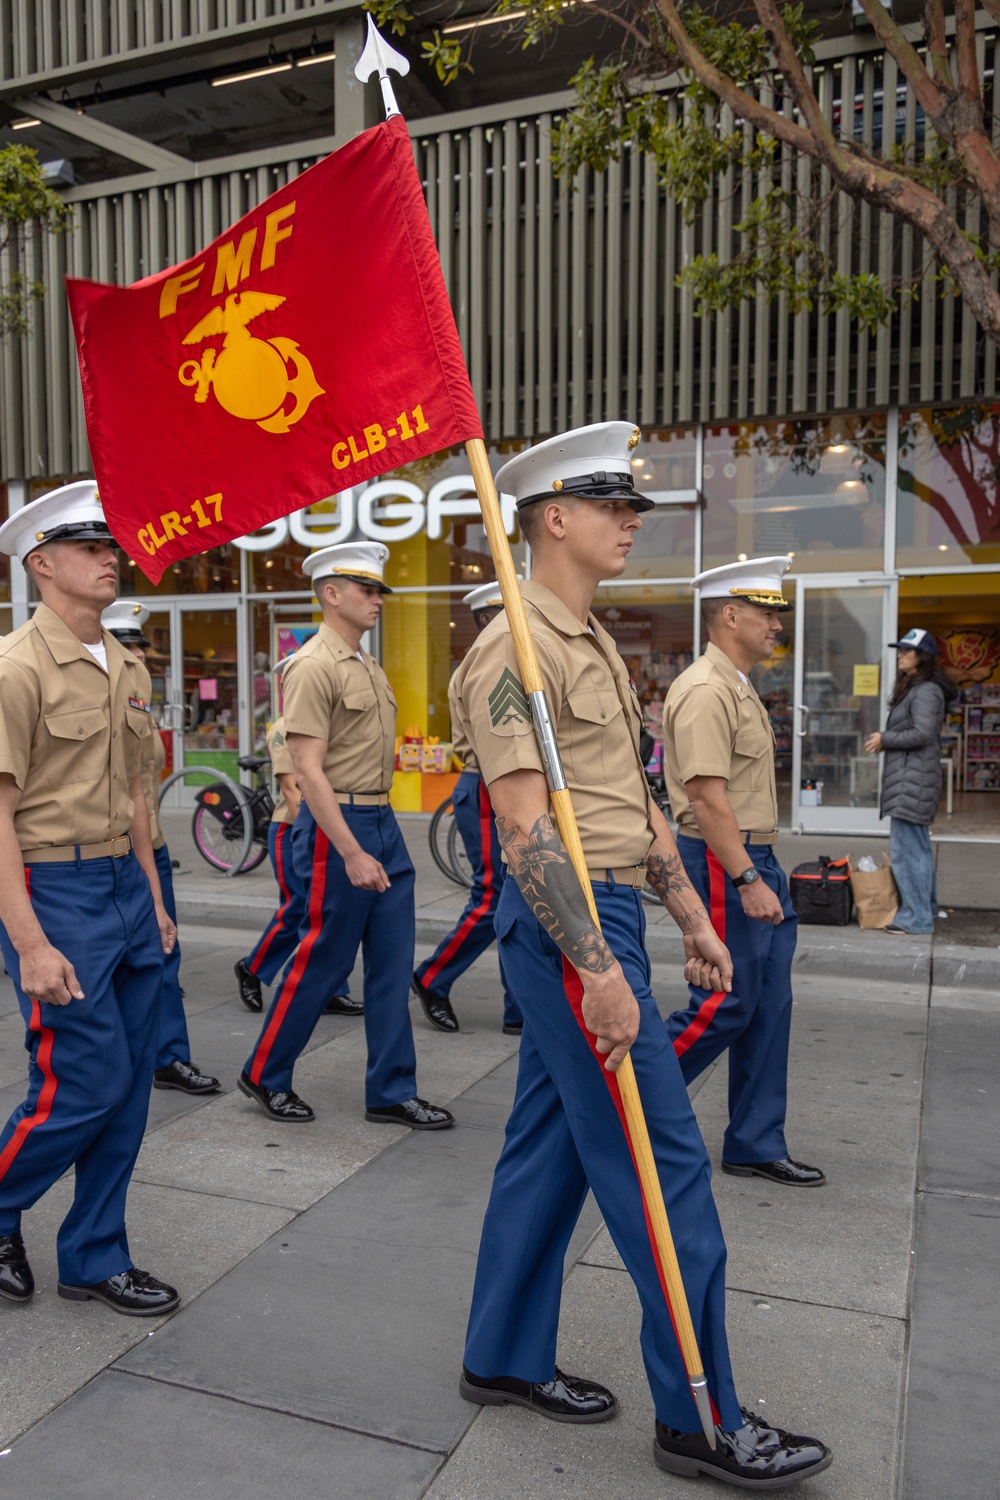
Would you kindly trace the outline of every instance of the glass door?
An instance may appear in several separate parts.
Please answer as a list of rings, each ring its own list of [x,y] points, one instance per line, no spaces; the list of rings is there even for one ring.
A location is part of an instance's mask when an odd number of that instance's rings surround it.
[[[821,580],[799,579],[795,627],[795,728],[793,746],[792,826],[801,832],[888,833],[888,820],[878,819],[880,756],[865,753],[865,740],[884,725],[888,691],[894,676],[894,654],[889,648],[896,620],[895,585],[888,581],[861,582],[827,577]]]
[[[216,599],[174,601],[149,618],[149,628],[156,629],[161,618],[169,621],[169,651],[160,649],[157,634],[149,634],[154,643],[152,668],[154,713],[161,703],[161,727],[171,732],[168,753],[168,770],[197,765],[212,773],[222,771],[238,782],[241,778],[237,765],[239,754],[239,696],[237,662],[237,604]],[[168,806],[192,807],[197,786],[209,783],[212,775],[178,782],[167,794]]]

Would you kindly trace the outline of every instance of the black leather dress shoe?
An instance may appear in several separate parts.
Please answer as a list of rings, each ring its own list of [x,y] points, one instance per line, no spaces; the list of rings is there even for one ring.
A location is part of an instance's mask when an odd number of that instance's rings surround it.
[[[190,1095],[204,1095],[218,1092],[222,1086],[217,1078],[204,1074],[190,1061],[176,1060],[165,1067],[154,1070],[153,1087],[159,1089],[171,1089],[180,1091]]]
[[[180,1295],[175,1289],[143,1271],[133,1268],[94,1285],[77,1286],[58,1283],[57,1290],[60,1297],[74,1301],[99,1300],[121,1314],[128,1316],[157,1316],[173,1310],[180,1304]]]
[[[809,1187],[823,1185],[827,1180],[825,1173],[821,1169],[798,1163],[787,1157],[773,1162],[750,1164],[729,1163],[723,1160],[721,1164],[723,1172],[732,1175],[745,1177],[758,1176],[780,1185],[803,1186]]]
[[[239,988],[239,997],[244,1005],[251,1011],[260,1013],[263,1008],[263,999],[260,981],[246,966],[245,962],[241,959],[235,964],[234,969]]]
[[[313,1121],[315,1117],[314,1112],[308,1104],[292,1091],[275,1091],[258,1084],[253,1083],[244,1070],[238,1080],[238,1088],[248,1097],[256,1101],[267,1116],[276,1121],[287,1123],[300,1123]]]
[[[459,1023],[449,1000],[424,986],[414,973],[412,980],[412,987],[420,1002],[425,1015],[431,1025],[440,1031],[453,1033],[459,1031]]]
[[[368,1122],[401,1124],[416,1130],[437,1130],[447,1128],[454,1124],[454,1117],[448,1110],[435,1106],[417,1097],[397,1104],[365,1110],[365,1118]]]
[[[324,1014],[357,1017],[364,1015],[364,1007],[363,1002],[353,1000],[348,995],[339,995],[331,998],[324,1008]]]
[[[504,1023],[502,1027],[503,1034],[511,1036],[520,1036],[523,1031],[523,1022],[517,1023]]]
[[[769,1427],[754,1413],[741,1409],[745,1424],[735,1432],[726,1432],[716,1425],[716,1450],[711,1449],[703,1432],[687,1433],[673,1430],[656,1421],[653,1458],[660,1468],[671,1473],[692,1477],[704,1474],[739,1487],[766,1490],[786,1487],[825,1470],[832,1463],[832,1452],[818,1440]]]
[[[14,1302],[26,1303],[31,1300],[35,1287],[34,1278],[26,1256],[22,1237],[19,1231],[9,1235],[0,1235],[0,1296]]]
[[[468,1401],[482,1405],[516,1404],[556,1421],[583,1424],[603,1422],[614,1417],[618,1409],[618,1401],[611,1391],[596,1382],[565,1375],[556,1367],[554,1380],[543,1383],[534,1383],[515,1377],[495,1377],[488,1379],[476,1376],[463,1367],[459,1393]]]

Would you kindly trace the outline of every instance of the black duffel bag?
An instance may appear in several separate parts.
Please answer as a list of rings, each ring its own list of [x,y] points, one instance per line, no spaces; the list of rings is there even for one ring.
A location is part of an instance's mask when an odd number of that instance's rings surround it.
[[[852,912],[852,898],[848,857],[832,861],[829,856],[821,855],[818,862],[807,862],[794,867],[789,878],[789,888],[792,903],[801,921],[815,925],[845,926],[849,924]]]

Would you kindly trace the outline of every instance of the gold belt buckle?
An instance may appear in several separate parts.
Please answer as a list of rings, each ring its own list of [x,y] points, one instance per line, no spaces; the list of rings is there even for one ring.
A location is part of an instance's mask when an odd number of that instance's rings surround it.
[[[131,849],[130,835],[127,834],[114,837],[111,841],[111,858],[120,858],[129,854]]]

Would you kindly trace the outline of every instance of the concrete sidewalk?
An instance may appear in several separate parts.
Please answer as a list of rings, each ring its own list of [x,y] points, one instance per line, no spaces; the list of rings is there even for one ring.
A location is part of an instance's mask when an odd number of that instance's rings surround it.
[[[801,926],[795,967],[810,973],[837,975],[858,982],[877,980],[930,984],[932,973],[937,984],[1000,988],[1000,948],[949,943],[946,919],[933,937],[900,937],[860,929]],[[191,814],[168,811],[162,818],[172,855],[181,864],[174,881],[180,919],[240,927],[259,933],[275,908],[275,884],[266,859],[257,869],[231,879],[212,870],[196,850],[190,832]],[[433,947],[452,930],[465,903],[467,891],[442,876],[429,853],[427,816],[403,815],[400,821],[416,871],[417,937]],[[968,908],[1000,906],[1000,845],[982,843],[936,844],[939,868],[940,904]],[[780,856],[786,870],[828,852],[835,858],[847,853],[877,852],[881,841],[836,840],[828,836],[788,836],[781,839]],[[647,905],[647,945],[652,958],[670,964],[681,963],[681,938],[672,920],[660,906]]]
[[[488,952],[454,991],[462,1032],[442,1037],[413,1009],[422,1094],[454,1106],[456,1129],[426,1136],[362,1121],[363,1030],[359,1022],[324,1017],[296,1072],[296,1086],[318,1111],[315,1124],[293,1130],[270,1122],[233,1087],[258,1025],[235,997],[231,965],[245,948],[246,929],[187,924],[181,928],[193,1057],[223,1078],[228,1092],[207,1102],[156,1092],[130,1199],[130,1230],[135,1261],[183,1288],[185,1306],[169,1321],[124,1320],[98,1305],[56,1299],[55,1232],[70,1191],[64,1179],[25,1217],[24,1230],[39,1289],[28,1308],[0,1306],[0,1451],[0,1487],[19,1500],[115,1500],[140,1492],[145,1500],[244,1500],[247,1493],[277,1493],[303,1500],[445,1500],[721,1496],[730,1489],[661,1475],[650,1457],[652,1414],[639,1356],[637,1299],[590,1200],[569,1252],[559,1356],[564,1367],[608,1381],[622,1399],[619,1419],[598,1429],[557,1427],[513,1408],[479,1411],[458,1397],[457,1380],[481,1218],[514,1084],[517,1040],[502,1036],[495,957]],[[803,1491],[817,1500],[984,1500],[997,1494],[991,1421],[998,1397],[995,1268],[1000,1242],[999,1115],[995,1080],[1000,1066],[1000,1006],[993,994],[908,980],[854,986],[804,970],[797,981],[789,1139],[795,1154],[828,1170],[829,1186],[802,1193],[717,1174],[714,1185],[728,1241],[731,1339],[741,1399],[775,1420],[824,1437],[836,1449],[835,1465]],[[0,985],[0,1110],[23,1097],[23,1032],[7,979]],[[714,1162],[725,1120],[725,1068],[702,1078],[695,1103]],[[681,1000],[678,968],[654,964],[654,986],[666,1010]]]

